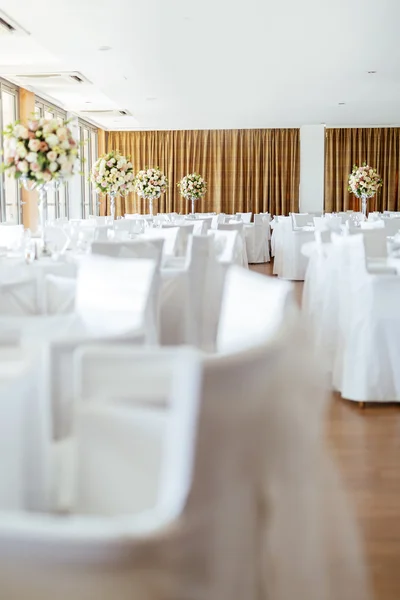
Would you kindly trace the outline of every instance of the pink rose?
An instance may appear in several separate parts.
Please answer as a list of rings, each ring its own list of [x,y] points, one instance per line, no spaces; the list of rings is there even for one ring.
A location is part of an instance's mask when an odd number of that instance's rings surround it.
[[[109,161],[106,162],[108,163],[106,163],[108,167],[112,167],[113,163],[110,159]]]
[[[34,132],[32,131],[28,131],[28,139],[35,139],[36,137]]]
[[[50,171],[46,170],[43,174],[42,176],[44,181],[48,182],[51,181],[52,177],[52,175]]]
[[[41,169],[40,168],[38,164],[39,163],[31,163],[31,169],[33,172],[37,172]]]
[[[44,152],[48,151],[49,149],[49,147],[47,143],[45,142],[40,142],[39,151]]]
[[[23,160],[25,161],[19,161],[17,165],[18,170],[23,173],[26,173],[29,169],[29,167],[27,161]]]

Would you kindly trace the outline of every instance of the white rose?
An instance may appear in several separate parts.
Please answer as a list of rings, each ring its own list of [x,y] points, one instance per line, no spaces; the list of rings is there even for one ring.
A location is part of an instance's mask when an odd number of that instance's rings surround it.
[[[18,162],[18,163],[17,167],[20,172],[25,173],[29,170],[29,166],[26,160]]]
[[[36,162],[37,160],[37,153],[33,152],[29,152],[26,157],[26,159],[29,163]]]
[[[59,140],[56,134],[51,134],[47,136],[46,137],[45,139],[50,148],[54,148],[55,146],[59,145]]]
[[[18,143],[16,149],[16,154],[21,158],[25,158],[27,155],[27,151],[24,144],[22,143]]]
[[[72,165],[69,163],[67,162],[62,165],[61,172],[62,174],[67,175],[71,174],[72,170]]]
[[[57,159],[57,162],[61,165],[62,165],[68,162],[68,159],[66,155],[65,154],[61,154]]]
[[[20,124],[17,124],[14,128],[13,132],[16,137],[19,137],[23,139],[27,139],[28,137],[28,129],[24,126]]]
[[[57,153],[54,151],[50,151],[47,153],[47,157],[50,162],[53,162],[57,160]]]
[[[49,182],[52,178],[52,177],[51,173],[47,172],[43,172],[45,173],[42,173],[42,177],[44,181]]]
[[[60,145],[62,149],[67,150],[71,149],[70,148],[70,145],[68,140],[63,140],[65,141],[62,141]]]
[[[59,166],[57,162],[51,162],[49,166],[50,171],[53,172],[57,171],[58,170],[58,166]]]

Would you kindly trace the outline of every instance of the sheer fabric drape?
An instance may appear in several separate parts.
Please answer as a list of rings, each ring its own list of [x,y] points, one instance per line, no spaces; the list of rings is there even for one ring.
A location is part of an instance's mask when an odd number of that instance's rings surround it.
[[[208,191],[204,199],[196,203],[196,209],[199,213],[212,211],[233,214],[237,212],[269,212],[273,214],[285,214],[298,211],[300,164],[300,135],[298,129],[255,129],[251,130],[208,130],[109,132],[107,140],[107,150],[116,149],[131,156],[135,172],[147,166],[157,166],[165,172],[170,182],[169,189],[155,205],[155,210],[161,212],[190,212],[189,203],[180,196],[176,184],[186,173],[197,171],[208,181]],[[146,212],[147,208],[144,201],[134,193],[123,199],[117,199],[117,215],[138,212]]]
[[[348,192],[348,176],[354,164],[360,165],[365,161],[370,165],[376,168],[383,179],[383,186],[375,198],[368,201],[368,210],[399,210],[400,204],[399,197],[400,193],[399,180],[400,154],[400,128],[335,128],[326,130],[325,159],[325,212],[336,212],[346,210],[359,210],[361,202]]]

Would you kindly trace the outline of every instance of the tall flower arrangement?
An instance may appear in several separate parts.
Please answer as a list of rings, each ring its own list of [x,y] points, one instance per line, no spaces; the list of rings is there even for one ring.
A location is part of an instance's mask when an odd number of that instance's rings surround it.
[[[135,179],[135,190],[139,197],[143,197],[144,199],[149,200],[149,211],[152,216],[153,212],[153,201],[161,196],[162,193],[165,193],[168,187],[168,180],[165,174],[157,167],[153,168],[146,168],[138,172]]]
[[[383,184],[382,180],[378,174],[376,169],[371,167],[364,162],[362,166],[354,165],[352,172],[349,176],[349,182],[348,191],[354,194],[358,198],[372,198]]]
[[[191,173],[183,177],[177,185],[182,196],[188,199],[199,200],[206,194],[207,190],[207,183],[203,177],[196,173]]]
[[[5,160],[1,169],[16,179],[30,180],[33,186],[44,185],[54,180],[71,176],[77,164],[78,152],[78,145],[67,125],[68,122],[59,123],[56,119],[40,119],[30,119],[26,125],[16,122],[7,126],[4,133],[6,139]]]
[[[128,157],[124,156],[117,151],[113,150],[101,156],[93,165],[91,175],[91,180],[96,189],[100,193],[105,193],[124,196],[134,191],[134,183],[135,177],[133,171],[133,166]]]
[[[165,193],[168,187],[168,180],[164,173],[157,167],[153,168],[147,168],[139,171],[136,176],[135,181],[135,190],[138,195],[146,199],[156,199],[160,197],[162,193]]]

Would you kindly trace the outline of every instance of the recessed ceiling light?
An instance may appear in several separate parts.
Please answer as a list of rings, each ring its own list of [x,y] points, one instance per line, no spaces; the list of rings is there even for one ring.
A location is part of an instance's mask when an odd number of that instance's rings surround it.
[[[345,105],[345,102],[339,102],[338,105],[341,106]]]
[[[370,70],[372,71],[369,71],[366,73],[371,74],[375,74],[378,72],[374,70]]]
[[[108,46],[104,45],[106,46],[103,46],[99,47],[99,51],[108,51],[112,49],[112,47]]]
[[[90,104],[93,102],[89,101],[85,101],[85,104]]]

